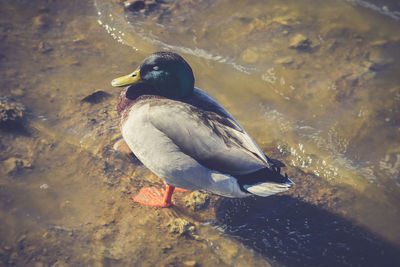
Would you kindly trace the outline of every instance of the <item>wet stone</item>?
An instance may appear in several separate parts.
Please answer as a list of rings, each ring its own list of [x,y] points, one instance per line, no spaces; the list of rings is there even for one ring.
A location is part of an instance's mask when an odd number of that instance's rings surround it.
[[[308,38],[301,34],[296,34],[295,36],[291,38],[289,46],[289,48],[300,50],[306,50],[310,48],[311,46],[311,42]]]
[[[42,186],[41,184],[39,188],[42,190],[46,190],[50,187],[49,186],[48,184],[42,184]]]
[[[195,211],[201,210],[207,208],[209,204],[210,198],[208,194],[202,193],[198,191],[194,191],[186,197],[185,198],[185,206]]]
[[[174,218],[176,219],[172,219],[167,223],[168,231],[171,234],[175,234],[180,236],[185,235],[190,236],[195,238],[199,237],[196,234],[196,228],[194,224],[184,219],[180,218]]]
[[[40,53],[42,53],[46,54],[54,50],[52,49],[54,48],[48,47],[50,46],[46,43],[42,41],[41,41],[38,46],[37,48]]]
[[[33,27],[38,31],[47,29],[48,27],[49,29],[50,20],[48,15],[46,14],[42,14],[33,18],[32,24],[33,22]]]
[[[19,244],[25,241],[27,237],[26,235],[24,235],[20,236],[21,237],[17,240],[17,244],[18,242]]]
[[[184,266],[193,267],[198,266],[197,262],[195,260],[191,260],[189,261],[185,261],[183,262]]]
[[[25,108],[22,104],[17,102],[12,98],[8,97],[0,96],[0,127],[2,124],[6,124],[20,122],[24,118],[25,112]]]
[[[131,11],[139,11],[145,8],[145,1],[139,0],[128,0],[124,2],[124,6],[126,10]]]
[[[14,173],[25,168],[32,168],[32,163],[29,161],[25,159],[13,157],[11,157],[6,160],[3,161],[0,166],[3,173],[10,174]]]
[[[44,232],[46,233],[43,233],[42,237],[43,239],[47,239],[49,236],[49,232]]]
[[[154,0],[145,0],[147,1],[139,0],[125,0],[127,1],[122,1],[124,7],[126,11],[132,12],[136,12],[145,13],[147,14],[155,10],[156,10],[156,8],[167,4],[163,2]]]
[[[374,41],[369,44],[372,46],[384,46],[389,43],[388,42],[387,40],[376,40],[378,41]]]
[[[274,63],[278,65],[282,65],[286,66],[291,65],[294,61],[295,60],[291,57],[283,57],[285,58],[280,58],[274,61]]]
[[[172,246],[168,244],[169,245],[162,246],[161,250],[162,248],[162,253],[166,254],[166,252],[167,254],[169,250],[170,251],[173,247]]]
[[[388,67],[389,63],[384,61],[385,60],[378,60],[373,62],[367,63],[368,66],[368,70],[374,72],[378,72],[383,70]]]

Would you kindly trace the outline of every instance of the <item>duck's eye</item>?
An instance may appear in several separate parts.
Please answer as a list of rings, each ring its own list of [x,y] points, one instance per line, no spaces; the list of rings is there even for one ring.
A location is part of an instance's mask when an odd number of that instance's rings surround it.
[[[157,70],[155,71],[159,70],[159,66],[155,66],[154,65],[153,70]]]

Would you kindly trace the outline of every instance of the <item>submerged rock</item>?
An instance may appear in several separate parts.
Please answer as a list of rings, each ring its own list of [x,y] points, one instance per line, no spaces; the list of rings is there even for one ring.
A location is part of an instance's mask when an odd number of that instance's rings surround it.
[[[141,10],[145,8],[145,1],[141,0],[128,0],[123,3],[125,8],[130,11],[137,11]]]
[[[278,65],[282,65],[286,66],[291,65],[294,61],[295,60],[291,57],[283,57],[285,58],[280,58],[274,61],[274,63]]]
[[[195,191],[193,192],[185,198],[185,206],[195,211],[201,210],[207,208],[209,204],[210,198],[208,194],[202,193],[198,191]]]
[[[32,19],[33,28],[37,31],[46,30],[50,27],[50,19],[48,14],[40,14]]]
[[[127,1],[123,1],[123,3],[125,10],[133,12],[144,11],[150,11],[156,7],[157,5],[157,1],[153,0],[145,0],[147,1],[141,0],[125,0]]]
[[[381,40],[378,40],[371,42],[370,43],[371,46],[384,46],[388,44],[389,42],[388,40],[384,40],[380,39]]]
[[[4,160],[1,164],[1,169],[3,173],[7,174],[11,174],[16,172],[25,168],[32,168],[32,163],[29,161],[25,159],[15,157],[11,157],[6,160]]]
[[[389,66],[389,63],[383,60],[376,60],[378,61],[368,62],[367,64],[368,70],[372,72],[378,72],[383,70]]]
[[[194,224],[184,219],[180,218],[175,218],[170,220],[167,224],[168,229],[170,234],[176,234],[180,236],[185,235],[190,236],[196,239],[199,237],[196,233],[196,228]]]
[[[41,185],[40,186],[39,188],[43,190],[47,190],[49,187],[49,185],[45,183]]]
[[[81,101],[84,102],[95,104],[101,103],[102,102],[107,98],[111,96],[110,94],[105,92],[101,90],[99,90],[83,98]]]
[[[48,43],[47,43],[43,41],[41,41],[37,47],[37,50],[41,53],[45,54],[49,53],[53,51],[53,48],[51,47],[49,47]]]
[[[184,266],[193,267],[198,266],[197,262],[193,260],[189,260],[191,261],[185,261],[183,262]]]
[[[17,102],[12,98],[0,96],[0,126],[5,124],[14,123],[18,123],[22,121],[24,117],[25,113],[25,108],[22,104]]]
[[[306,50],[310,48],[311,46],[311,42],[308,38],[301,34],[296,34],[295,36],[291,38],[289,46],[289,48],[300,50]]]

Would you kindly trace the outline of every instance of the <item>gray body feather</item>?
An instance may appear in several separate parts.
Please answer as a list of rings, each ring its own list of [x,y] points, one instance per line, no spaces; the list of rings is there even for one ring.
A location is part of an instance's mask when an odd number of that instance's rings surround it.
[[[271,164],[256,144],[243,129],[223,107],[209,95],[196,88],[193,95],[181,101],[177,101],[165,98],[161,99],[148,98],[138,101],[130,109],[128,118],[122,126],[122,134],[128,145],[137,157],[152,171],[170,185],[193,190],[204,190],[228,197],[244,197],[252,194],[266,196],[287,190],[293,184],[289,179],[286,183],[264,182],[245,184],[242,189],[234,175],[245,175],[266,168],[270,168]]]

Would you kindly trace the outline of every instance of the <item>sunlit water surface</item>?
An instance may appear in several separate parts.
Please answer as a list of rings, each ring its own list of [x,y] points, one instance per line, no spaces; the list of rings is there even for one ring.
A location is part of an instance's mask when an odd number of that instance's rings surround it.
[[[2,177],[0,183],[0,213],[2,217],[0,255],[3,263],[22,265],[27,263],[106,264],[173,264],[228,265],[268,264],[297,266],[336,265],[396,265],[400,234],[400,174],[400,57],[399,6],[392,0],[380,5],[374,1],[167,1],[147,10],[125,13],[119,1],[95,0],[84,4],[80,1],[2,1],[0,11],[0,41],[1,94],[11,96],[26,105],[28,113],[27,129],[18,133],[3,131],[1,141]],[[213,219],[204,224],[197,223],[203,242],[166,234],[165,224],[168,218],[185,215],[192,219],[197,217],[184,211],[154,210],[132,204],[128,198],[143,185],[160,182],[136,161],[132,162],[112,150],[112,145],[119,137],[115,108],[118,91],[109,86],[111,79],[134,70],[145,56],[157,50],[172,50],[184,56],[194,69],[196,86],[209,92],[229,110],[266,153],[282,160],[297,186],[286,194],[266,199],[253,199],[241,201],[221,200],[214,206],[215,214],[203,215]],[[9,172],[5,163],[11,157],[27,159],[33,166]],[[83,98],[100,89],[111,94],[97,103],[81,102]]]

